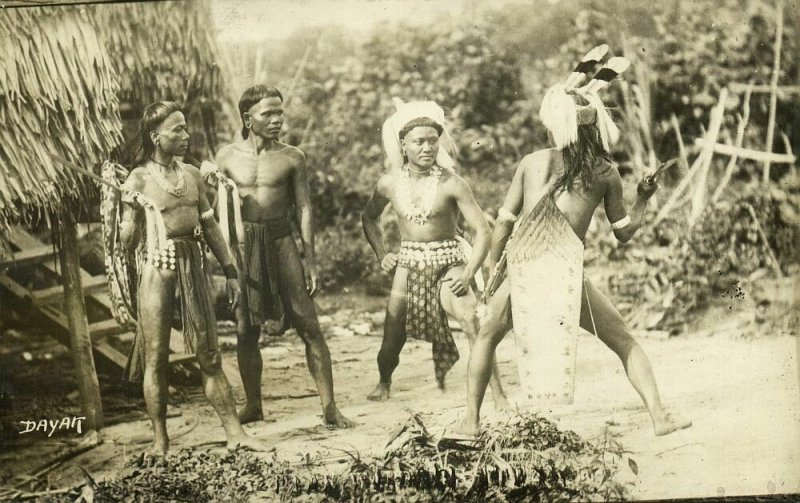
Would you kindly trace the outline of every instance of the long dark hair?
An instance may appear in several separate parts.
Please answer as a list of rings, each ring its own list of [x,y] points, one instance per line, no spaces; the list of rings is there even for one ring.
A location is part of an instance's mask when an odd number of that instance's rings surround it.
[[[172,114],[176,112],[183,112],[182,107],[176,103],[171,101],[157,101],[145,107],[140,124],[141,151],[133,166],[140,166],[153,156],[156,147],[151,138],[150,134]]]
[[[242,123],[242,128],[241,133],[243,138],[247,139],[249,135],[249,131],[245,124],[243,115],[250,110],[252,106],[267,98],[276,97],[283,101],[282,93],[275,87],[264,85],[256,85],[245,90],[239,101],[238,106]]]
[[[564,171],[555,184],[554,191],[566,190],[570,192],[575,186],[578,181],[583,189],[589,189],[594,179],[593,168],[601,161],[612,162],[610,153],[605,150],[599,130],[596,124],[578,125],[578,140],[562,149],[564,164]],[[590,104],[585,98],[577,94],[570,94],[578,105],[585,106]]]

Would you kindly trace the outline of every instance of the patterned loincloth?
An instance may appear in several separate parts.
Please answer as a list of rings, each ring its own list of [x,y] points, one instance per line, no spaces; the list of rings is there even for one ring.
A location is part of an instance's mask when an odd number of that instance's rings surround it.
[[[281,258],[276,241],[292,234],[291,219],[287,217],[259,223],[244,221],[244,257],[239,258],[243,277],[242,292],[243,300],[251,326],[258,326],[268,320],[280,320],[285,314],[287,308],[279,280],[279,270],[281,266]]]
[[[204,266],[204,256],[198,236],[170,238],[167,242],[167,246],[158,255],[146,257],[147,264],[156,268],[170,270],[176,273],[175,287],[179,295],[178,306],[180,310],[185,350],[188,354],[212,353],[217,351],[217,343],[216,322],[213,301],[208,285],[208,278]],[[136,332],[133,345],[129,354],[125,372],[128,381],[141,383],[146,359],[144,336],[139,322]],[[140,295],[146,295],[149,290],[158,285],[148,285],[149,274],[158,271],[151,268],[142,267],[138,291]],[[137,319],[143,319],[140,312]],[[168,313],[171,319],[173,313]]]
[[[432,343],[432,353],[435,366],[435,374],[438,384],[442,387],[446,374],[459,358],[459,353],[450,330],[446,314],[440,300],[440,292],[444,275],[453,266],[464,263],[464,252],[461,244],[456,239],[431,242],[418,242],[402,241],[398,257],[398,266],[408,269],[407,288],[407,309],[405,327],[407,336]]]

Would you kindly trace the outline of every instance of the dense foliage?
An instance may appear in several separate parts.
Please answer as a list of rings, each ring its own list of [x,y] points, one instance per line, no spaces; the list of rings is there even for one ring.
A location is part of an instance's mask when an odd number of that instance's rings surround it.
[[[480,205],[491,215],[501,202],[516,165],[524,155],[546,145],[546,138],[535,114],[545,88],[564,76],[580,55],[596,43],[608,42],[613,54],[631,57],[635,66],[624,75],[628,86],[611,86],[606,99],[617,108],[612,112],[623,128],[623,140],[613,152],[623,171],[640,177],[651,155],[663,160],[677,156],[679,147],[670,120],[674,113],[690,153],[695,138],[701,134],[721,87],[736,83],[769,83],[776,25],[773,1],[745,2],[738,0],[688,2],[679,0],[653,5],[642,2],[565,0],[553,5],[541,2],[534,11],[528,3],[506,4],[477,18],[457,14],[432,26],[384,25],[364,40],[351,38],[336,27],[299,32],[277,51],[229,51],[238,58],[245,54],[250,59],[243,67],[269,67],[269,81],[287,89],[307,48],[310,55],[290,92],[286,141],[301,146],[315,171],[312,181],[313,201],[323,242],[342,242],[336,259],[320,264],[332,282],[349,279],[341,271],[341,257],[372,260],[360,236],[358,215],[384,167],[379,133],[383,121],[392,111],[391,97],[436,100],[446,109],[453,123],[459,146],[461,173],[471,182]],[[798,42],[796,12],[787,8],[783,41],[781,82],[790,85],[800,72],[796,57]],[[778,127],[800,151],[800,101],[789,95],[782,97],[777,118]],[[744,146],[763,148],[768,106],[766,95],[754,95]],[[730,93],[720,140],[728,141],[735,135],[736,114],[741,112],[741,93]],[[734,179],[750,179],[761,166],[741,160]],[[370,264],[350,264],[352,274],[366,274],[375,268]],[[775,151],[784,151],[783,139],[776,133]],[[775,166],[774,177],[786,173],[786,166]],[[670,176],[678,178],[682,171],[675,167]],[[269,60],[257,66],[256,57]],[[719,174],[711,173],[712,185]]]

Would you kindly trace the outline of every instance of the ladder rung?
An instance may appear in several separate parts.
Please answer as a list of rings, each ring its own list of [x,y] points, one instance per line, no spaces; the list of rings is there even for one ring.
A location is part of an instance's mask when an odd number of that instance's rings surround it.
[[[52,258],[54,254],[54,250],[52,245],[43,245],[26,249],[13,253],[12,257],[3,259],[0,263],[0,267],[11,266],[15,267],[33,263],[41,262],[42,260]]]
[[[89,295],[96,291],[104,289],[107,284],[107,280],[104,274],[87,278],[82,278],[82,288],[84,295]],[[62,285],[58,285],[52,287],[34,291],[32,293],[33,298],[40,302],[44,302],[56,299],[62,298],[64,294]]]
[[[113,318],[90,324],[88,329],[93,337],[115,335],[120,334],[125,331]]]

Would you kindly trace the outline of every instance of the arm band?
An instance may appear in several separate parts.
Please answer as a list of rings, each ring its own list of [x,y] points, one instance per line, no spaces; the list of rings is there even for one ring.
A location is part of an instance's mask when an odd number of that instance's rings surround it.
[[[611,224],[612,229],[617,230],[621,229],[627,226],[631,223],[631,219],[629,215],[626,215],[625,217],[618,221]]]
[[[214,212],[213,208],[209,208],[208,210],[200,214],[200,219],[203,220],[209,220],[214,218]]]
[[[238,279],[238,273],[234,265],[232,264],[227,264],[222,268],[225,275],[226,279]]]
[[[516,221],[518,217],[514,215],[503,207],[501,207],[498,211],[498,219],[501,220],[506,220],[512,222],[516,222]]]

